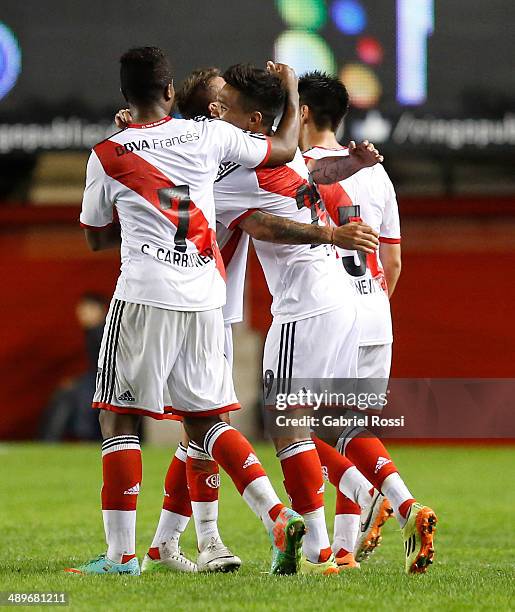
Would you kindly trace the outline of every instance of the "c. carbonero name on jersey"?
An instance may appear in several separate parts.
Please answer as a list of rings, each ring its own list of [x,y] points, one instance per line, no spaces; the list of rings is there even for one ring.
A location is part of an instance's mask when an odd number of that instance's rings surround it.
[[[183,253],[144,243],[141,247],[141,252],[145,255],[151,256],[159,261],[169,264],[184,267],[200,267],[205,265],[214,259],[214,252],[213,247],[204,249],[201,253]]]
[[[169,148],[183,144],[199,141],[200,137],[198,133],[189,131],[182,134],[163,139],[154,138],[150,140],[146,139],[137,140],[117,145],[115,148],[117,156],[126,155],[124,154],[140,151],[163,148]]]

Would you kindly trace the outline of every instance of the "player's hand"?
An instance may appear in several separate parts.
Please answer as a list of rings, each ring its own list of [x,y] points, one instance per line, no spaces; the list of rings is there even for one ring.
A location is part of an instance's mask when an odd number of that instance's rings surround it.
[[[132,123],[132,116],[129,109],[120,109],[115,116],[115,123],[118,128],[123,129],[127,128],[130,123]]]
[[[373,143],[371,143],[367,140],[366,140],[356,145],[355,141],[351,141],[348,148],[350,157],[362,167],[371,167],[378,163],[383,162],[384,158],[375,147]]]
[[[289,66],[285,64],[268,61],[267,64],[267,70],[272,74],[276,75],[281,81],[283,85],[287,90],[292,91],[298,91],[298,79],[294,69]]]
[[[349,250],[358,250],[367,253],[374,253],[377,249],[379,244],[378,235],[370,226],[362,222],[351,222],[334,229],[333,238],[333,244],[342,248]]]

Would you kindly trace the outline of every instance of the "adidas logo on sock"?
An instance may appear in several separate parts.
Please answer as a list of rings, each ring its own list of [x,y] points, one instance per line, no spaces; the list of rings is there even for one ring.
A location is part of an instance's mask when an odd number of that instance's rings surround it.
[[[137,484],[130,488],[123,492],[125,493],[122,494],[127,495],[138,495],[140,491],[140,483],[137,483]]]
[[[377,474],[381,468],[390,463],[391,463],[391,459],[386,458],[381,456],[379,456],[375,467],[374,473]]]
[[[132,402],[136,401],[135,400],[135,399],[130,391],[131,390],[126,390],[126,391],[119,396],[118,395],[118,400]]]
[[[242,467],[245,469],[255,464],[260,464],[260,462],[256,455],[254,453],[250,453],[244,463]]]

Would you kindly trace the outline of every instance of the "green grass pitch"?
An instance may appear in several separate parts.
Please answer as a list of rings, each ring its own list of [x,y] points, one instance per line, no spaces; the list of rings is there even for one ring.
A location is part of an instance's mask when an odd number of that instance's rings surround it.
[[[294,612],[300,610],[515,610],[515,521],[514,450],[508,447],[393,447],[393,455],[411,489],[421,501],[433,507],[439,516],[435,564],[425,576],[405,576],[403,572],[403,550],[400,535],[393,519],[385,527],[383,544],[370,561],[357,570],[345,572],[335,577],[268,577],[269,545],[265,531],[246,506],[226,477],[222,480],[220,526],[225,541],[244,561],[240,573],[231,575],[145,575],[139,578],[117,577],[82,577],[63,573],[63,568],[83,561],[104,551],[103,532],[99,508],[100,470],[99,447],[83,445],[42,446],[38,445],[1,445],[0,450],[1,473],[0,536],[0,591],[68,591],[72,610],[257,610]],[[143,448],[144,478],[138,506],[138,557],[142,557],[151,540],[160,509],[163,479],[172,453],[163,449]],[[256,447],[280,494],[284,498],[280,469],[269,444]],[[183,548],[190,556],[195,554],[194,530],[190,524],[183,538]],[[328,521],[332,531],[333,489],[328,484],[326,500]]]

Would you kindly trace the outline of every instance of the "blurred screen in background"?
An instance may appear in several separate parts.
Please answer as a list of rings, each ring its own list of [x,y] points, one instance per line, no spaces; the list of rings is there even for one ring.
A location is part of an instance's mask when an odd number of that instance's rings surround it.
[[[299,73],[316,68],[338,74],[350,90],[353,108],[341,136],[343,140],[368,138],[378,144],[389,157],[387,163],[401,192],[420,193],[487,193],[512,191],[508,159],[515,143],[515,81],[512,76],[513,39],[510,26],[515,22],[515,4],[503,1],[425,0],[226,0],[221,3],[118,0],[72,3],[58,0],[17,2],[6,0],[0,10],[0,154],[87,149],[112,130],[112,112],[124,104],[118,88],[118,58],[128,47],[149,44],[161,46],[172,56],[178,84],[191,69],[209,65],[227,67],[232,63],[249,61],[261,65],[270,57],[292,64]]]

